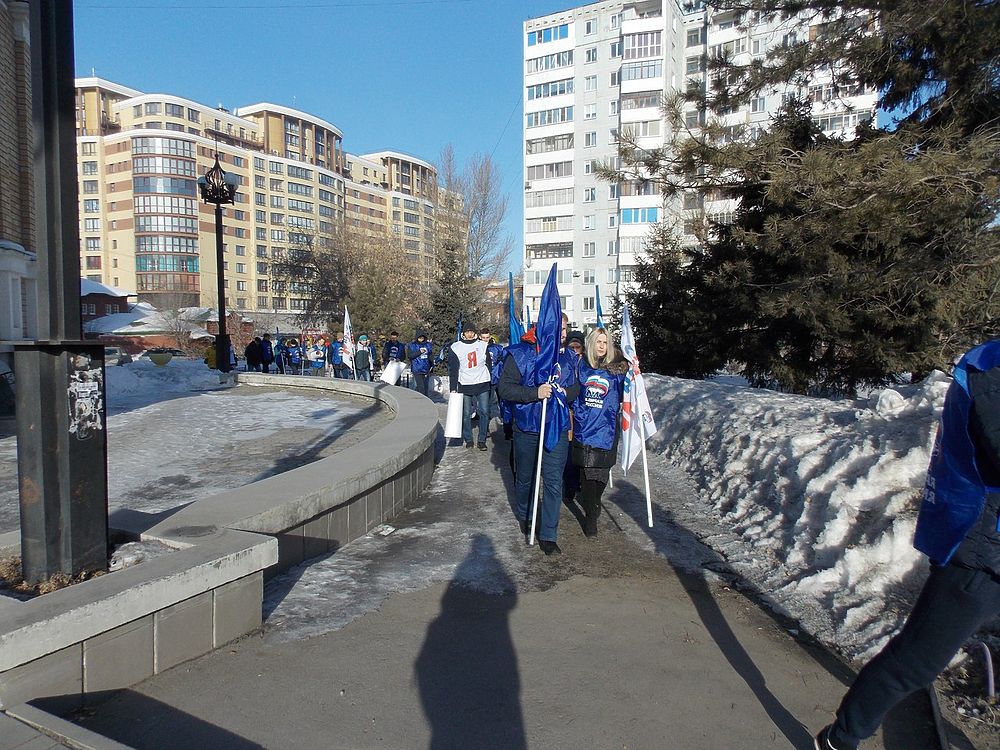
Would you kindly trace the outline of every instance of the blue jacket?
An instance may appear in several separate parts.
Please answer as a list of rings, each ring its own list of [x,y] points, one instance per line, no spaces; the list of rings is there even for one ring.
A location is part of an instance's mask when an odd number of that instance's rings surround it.
[[[425,340],[422,344],[416,341],[411,342],[407,347],[407,355],[410,361],[411,371],[415,374],[425,374],[429,372],[432,364],[433,350],[433,344],[429,341]]]
[[[607,369],[593,368],[582,358],[578,368],[580,387],[579,395],[571,405],[574,419],[574,441],[603,450],[611,450],[616,443],[625,377],[627,370],[623,363],[614,363]]]
[[[287,347],[287,351],[290,363],[297,365],[301,362],[302,354],[302,348],[298,345],[292,345]]]
[[[387,339],[383,347],[382,353],[383,363],[387,364],[392,360],[403,361],[405,358],[405,344],[400,341],[393,342]]]
[[[343,341],[333,341],[328,346],[328,358],[331,364],[335,366],[343,365],[343,358],[342,354],[343,348]]]
[[[492,342],[487,346],[487,351],[491,359],[491,383],[495,386],[499,380],[504,357],[506,352],[506,348],[497,343]]]
[[[513,403],[514,423],[521,432],[540,433],[542,401],[537,398],[537,387],[534,383],[537,354],[535,344],[528,342],[522,342],[508,347],[498,388],[499,397]],[[570,350],[563,350],[557,359],[556,368],[558,373],[556,382],[567,391],[567,403],[571,403],[577,398],[579,387],[576,375],[577,356]]]
[[[275,358],[274,348],[271,341],[267,339],[262,339],[260,346],[261,352],[261,361],[269,364],[273,362]]]
[[[961,359],[954,372],[954,379],[947,393],[928,470],[924,496],[918,517],[913,545],[938,565],[947,564],[984,511],[987,493],[1000,492],[1000,488],[986,486],[976,463],[976,448],[968,429],[972,401],[968,387],[969,369],[985,373],[1000,364],[1000,340],[992,340],[972,349]]]

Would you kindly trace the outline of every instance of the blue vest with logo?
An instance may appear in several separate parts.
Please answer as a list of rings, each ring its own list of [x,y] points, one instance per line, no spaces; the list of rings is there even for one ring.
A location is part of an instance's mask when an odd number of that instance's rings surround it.
[[[972,349],[960,361],[953,372],[954,379],[947,393],[927,474],[924,496],[918,517],[913,545],[937,564],[944,565],[949,561],[982,513],[987,493],[1000,492],[1000,488],[985,486],[976,464],[975,447],[967,428],[972,402],[968,387],[968,368],[984,372],[1000,364],[1000,340],[992,340]]]
[[[587,364],[586,359],[581,359],[578,372],[580,385],[579,395],[572,405],[574,421],[574,440],[587,445],[609,451],[613,447],[618,427],[618,417],[620,412],[625,374],[611,374],[607,370],[592,368]]]
[[[513,358],[521,374],[521,384],[526,385],[535,385],[535,367],[537,356],[535,345],[527,341],[507,347],[507,358]],[[542,403],[540,400],[528,403],[512,403],[515,426],[523,432],[540,433],[540,428]],[[556,366],[557,375],[556,382],[565,389],[576,383],[576,369],[577,357],[572,351],[564,350],[558,356]]]

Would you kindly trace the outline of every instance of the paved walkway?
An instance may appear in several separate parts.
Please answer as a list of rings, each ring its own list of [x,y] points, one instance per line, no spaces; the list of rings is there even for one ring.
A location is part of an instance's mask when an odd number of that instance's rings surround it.
[[[586,540],[572,511],[564,506],[560,529],[561,557],[545,558],[536,547],[525,547],[506,500],[511,478],[502,434],[494,434],[489,453],[448,446],[421,503],[394,521],[395,533],[362,538],[334,555],[291,572],[268,585],[264,632],[157,676],[80,714],[79,724],[135,748],[573,748],[719,750],[734,748],[811,748],[810,734],[828,721],[852,674],[830,654],[789,633],[789,628],[707,571],[725,563],[659,510],[656,536],[645,532],[643,499],[635,487],[620,478],[606,496],[599,538]],[[919,700],[893,713],[881,734],[863,747],[902,750],[935,747],[928,706]],[[656,467],[665,508],[692,490],[665,465]]]

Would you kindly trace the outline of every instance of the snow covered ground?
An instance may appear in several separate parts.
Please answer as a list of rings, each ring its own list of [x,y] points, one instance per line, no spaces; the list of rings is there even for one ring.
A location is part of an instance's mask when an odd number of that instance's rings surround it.
[[[218,372],[210,370],[200,361],[177,358],[158,368],[146,359],[107,369],[108,427],[108,486],[110,510],[121,507],[150,512],[164,511],[223,490],[241,486],[330,454],[364,438],[390,417],[386,411],[362,400],[335,399],[322,392],[220,385]],[[16,529],[19,521],[15,437],[0,439],[0,532]]]
[[[650,448],[692,480],[700,492],[683,514],[715,549],[780,611],[798,618],[806,629],[824,641],[838,645],[848,656],[863,658],[880,648],[908,611],[926,571],[925,559],[911,547],[913,531],[937,419],[951,378],[936,371],[922,383],[895,390],[885,389],[862,401],[836,401],[777,393],[730,383],[647,376],[647,388],[659,431]]]

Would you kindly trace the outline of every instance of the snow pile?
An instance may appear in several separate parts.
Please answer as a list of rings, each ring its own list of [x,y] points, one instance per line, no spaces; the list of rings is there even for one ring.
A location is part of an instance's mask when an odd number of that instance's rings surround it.
[[[783,612],[801,618],[816,636],[837,644],[854,657],[865,657],[881,647],[906,613],[922,580],[926,562],[911,546],[915,520],[937,420],[950,380],[938,371],[904,392],[884,389],[865,401],[835,401],[777,393],[728,383],[696,381],[650,375],[646,381],[659,432],[650,446],[687,474],[700,490],[699,509],[718,525],[721,537],[708,542]]]
[[[174,357],[165,366],[157,366],[147,358],[143,357],[131,363],[106,368],[106,388],[110,414],[155,403],[171,397],[190,394],[196,391],[220,389],[219,372],[208,368],[203,361]]]

